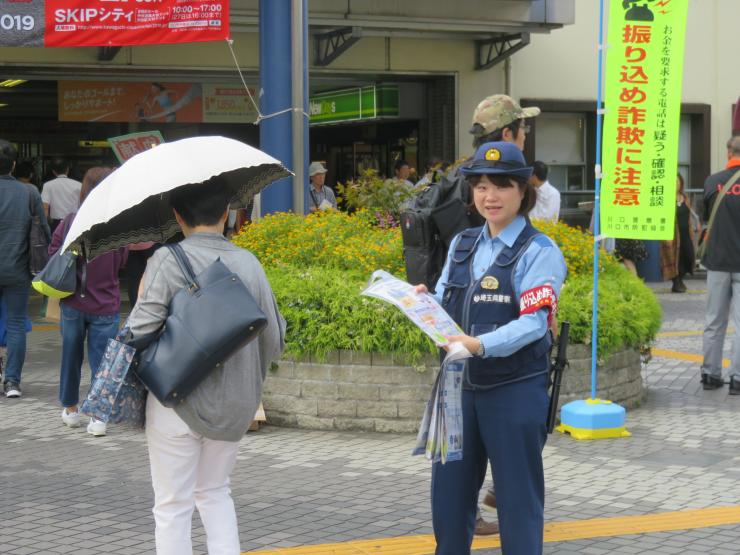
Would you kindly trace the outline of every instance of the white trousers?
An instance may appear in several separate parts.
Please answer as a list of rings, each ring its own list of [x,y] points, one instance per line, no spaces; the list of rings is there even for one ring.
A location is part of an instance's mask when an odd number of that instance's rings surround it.
[[[229,477],[235,465],[238,442],[213,441],[195,433],[188,426],[172,409],[165,407],[150,393],[146,408],[146,434],[155,500],[153,510],[155,521],[155,535],[157,555],[192,555],[191,528],[193,510],[196,506],[206,531],[208,555],[239,555],[240,549],[236,513],[230,493]]]

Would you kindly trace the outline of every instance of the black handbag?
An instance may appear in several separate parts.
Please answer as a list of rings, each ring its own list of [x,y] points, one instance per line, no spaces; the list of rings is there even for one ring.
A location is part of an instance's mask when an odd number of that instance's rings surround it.
[[[77,285],[77,265],[78,255],[70,250],[63,252],[59,251],[50,257],[45,265],[35,276],[32,281],[32,287],[41,294],[53,298],[61,299],[71,296],[75,293]],[[81,295],[86,292],[86,263],[82,262]],[[72,222],[71,218],[64,223],[63,237],[66,237]]]
[[[142,351],[134,371],[147,388],[164,406],[173,407],[183,400],[213,371],[238,350],[255,338],[267,326],[267,318],[239,277],[231,271],[218,259],[196,276],[184,251],[179,244],[167,245],[189,283],[175,294],[169,306],[169,314],[157,338]]]
[[[29,205],[31,217],[31,223],[28,236],[29,248],[29,270],[32,276],[39,274],[45,267],[49,259],[48,251],[49,243],[43,225],[42,218],[46,218],[44,214],[37,214],[35,210],[34,195],[30,193],[29,198]]]

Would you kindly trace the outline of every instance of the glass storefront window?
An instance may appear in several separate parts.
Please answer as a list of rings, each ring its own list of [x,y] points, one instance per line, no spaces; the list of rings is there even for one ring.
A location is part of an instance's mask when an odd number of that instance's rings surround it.
[[[549,180],[551,184],[564,193],[561,198],[561,209],[576,208],[579,201],[583,200],[583,194],[575,194],[590,188],[586,182],[586,155],[585,150],[586,136],[585,114],[579,113],[560,112],[556,113],[543,113],[537,120],[536,159],[543,161],[550,167]]]

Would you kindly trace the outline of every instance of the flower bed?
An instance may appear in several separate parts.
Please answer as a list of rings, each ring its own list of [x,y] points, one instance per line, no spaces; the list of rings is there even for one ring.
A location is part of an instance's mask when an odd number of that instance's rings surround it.
[[[412,365],[419,364],[425,355],[435,353],[434,345],[394,307],[359,295],[373,269],[383,269],[403,278],[405,273],[399,228],[383,229],[375,226],[373,217],[365,210],[351,215],[339,212],[318,213],[306,217],[290,214],[279,214],[263,218],[259,223],[249,224],[233,239],[235,243],[254,252],[264,265],[282,312],[288,323],[287,354],[294,356],[310,356],[319,359],[337,350],[390,354]],[[599,320],[599,355],[603,357],[624,347],[640,349],[652,342],[660,326],[661,310],[653,292],[609,255],[603,252],[600,257]],[[592,289],[591,262],[593,238],[578,229],[562,224],[534,223],[558,243],[565,257],[569,273],[559,301],[559,319],[571,322],[571,343],[591,344]]]
[[[378,227],[372,214],[361,210],[352,215],[339,212],[321,212],[306,217],[290,214],[277,214],[245,227],[232,241],[256,254],[265,267],[281,311],[288,324],[285,359],[276,365],[265,383],[264,404],[270,422],[310,428],[386,431],[414,431],[436,372],[436,348],[428,338],[391,305],[359,295],[371,273],[379,268],[405,278],[400,229]],[[598,354],[600,361],[600,394],[631,407],[643,397],[639,353],[653,341],[661,323],[661,309],[652,291],[608,254],[602,253],[600,264]],[[565,375],[561,401],[589,395],[592,288],[591,264],[593,237],[565,224],[535,222],[536,226],[559,244],[570,270],[560,297],[558,319],[571,322],[571,366]]]

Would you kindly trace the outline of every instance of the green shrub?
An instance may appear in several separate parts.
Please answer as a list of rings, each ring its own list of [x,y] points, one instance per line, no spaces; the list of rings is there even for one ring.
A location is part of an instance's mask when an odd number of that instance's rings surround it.
[[[400,229],[380,229],[369,211],[362,210],[352,215],[339,212],[321,212],[305,217],[292,214],[276,214],[246,226],[234,239],[235,243],[254,252],[264,265],[281,309],[288,323],[287,352],[294,355],[312,355],[320,358],[338,349],[395,354],[415,365],[427,354],[436,352],[433,344],[392,305],[359,295],[372,271],[383,268],[404,280],[405,276]],[[653,341],[661,323],[660,305],[651,290],[626,270],[611,256],[604,253],[600,258],[599,321],[599,355],[603,357],[625,346],[642,347]],[[571,322],[571,342],[590,344],[592,305],[592,237],[568,225],[536,222],[536,226],[559,243],[569,268],[568,278],[561,294],[559,320]]]
[[[405,183],[397,179],[386,179],[381,177],[376,170],[371,168],[363,170],[360,176],[355,181],[351,180],[344,184],[338,182],[337,187],[338,195],[350,209],[366,209],[383,221],[388,223],[388,216],[393,221],[397,222],[400,214],[400,209],[404,202],[415,196],[421,188],[410,187]]]
[[[265,269],[275,294],[278,305],[288,324],[286,339],[286,352],[293,355],[313,355],[321,359],[331,352],[342,349],[364,352],[389,353],[399,355],[409,364],[418,364],[425,355],[436,352],[434,344],[395,307],[383,302],[359,295],[367,283],[361,278],[340,270],[314,267],[302,268],[283,265]]]
[[[620,265],[610,267],[600,275],[598,305],[598,355],[603,357],[625,346],[642,347],[653,341],[661,325],[662,311],[659,302],[649,287]],[[570,339],[573,343],[591,344],[592,324],[593,280],[591,275],[582,274],[568,279],[561,292],[558,317],[560,321],[569,321],[571,326]]]
[[[539,220],[533,220],[533,224],[536,228],[556,242],[564,256],[568,269],[569,276],[585,274],[592,275],[593,267],[593,236],[576,227],[570,226],[561,222],[551,222]],[[599,259],[599,266],[601,273],[622,265],[611,255],[607,254],[602,248]]]
[[[294,355],[313,355],[321,358],[338,349],[401,355],[410,364],[418,364],[425,355],[437,352],[434,344],[396,308],[376,299],[359,296],[366,284],[364,280],[339,270],[279,266],[266,269],[281,311],[288,323],[287,352]],[[615,267],[600,277],[599,304],[598,354],[603,357],[626,346],[640,347],[653,341],[660,327],[661,308],[652,291],[637,278],[621,267]],[[561,293],[558,320],[571,322],[571,343],[591,344],[592,298],[592,277],[582,274],[568,280]]]
[[[247,225],[231,240],[236,244],[253,252],[265,267],[287,264],[299,267],[314,266],[344,270],[367,279],[374,270],[383,269],[403,278],[405,274],[402,250],[402,241],[399,229],[384,229],[375,225],[375,219],[369,212],[362,210],[351,215],[336,211],[320,211],[305,217],[290,213],[279,213],[263,217],[259,222]]]

